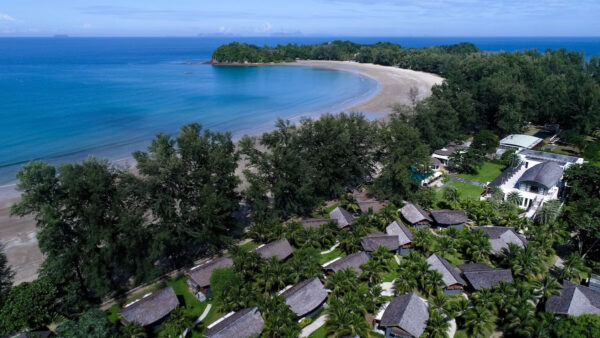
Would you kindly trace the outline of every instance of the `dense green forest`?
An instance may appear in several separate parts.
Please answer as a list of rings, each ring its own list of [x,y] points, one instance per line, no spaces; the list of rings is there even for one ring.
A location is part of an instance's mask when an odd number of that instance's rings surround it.
[[[562,129],[572,131],[576,134],[588,135],[600,127],[600,58],[594,55],[588,62],[582,53],[562,49],[541,53],[536,50],[520,52],[485,53],[470,43],[414,49],[407,49],[393,43],[380,43],[369,45],[361,45],[346,41],[334,41],[330,43],[314,45],[279,45],[275,47],[259,47],[245,44],[233,43],[217,48],[213,55],[213,62],[278,62],[300,60],[351,60],[436,73],[446,78],[444,84],[435,88],[431,97],[418,105],[416,109],[417,119],[415,124],[430,145],[437,148],[460,135],[483,129],[490,129],[501,135],[521,131],[528,122],[540,124],[559,123]]]
[[[430,152],[448,143],[475,135],[460,170],[475,172],[501,136],[521,130],[529,123],[558,122],[564,130],[563,137],[576,143],[581,153],[598,154],[600,94],[598,58],[586,62],[582,54],[564,51],[484,54],[470,44],[407,50],[389,43],[362,46],[344,41],[321,45],[262,48],[238,44],[225,45],[215,51],[215,60],[261,62],[301,59],[337,59],[393,65],[443,74],[447,82],[433,90],[433,96],[411,107],[398,107],[387,121],[369,121],[359,113],[325,115],[316,120],[305,119],[296,125],[278,120],[274,130],[259,137],[244,137],[236,147],[229,133],[213,133],[194,123],[183,127],[176,137],[159,134],[146,151],[135,152],[136,173],[112,166],[105,160],[90,158],[82,162],[57,166],[35,161],[24,166],[17,176],[23,198],[11,210],[15,216],[33,215],[37,221],[39,246],[45,257],[38,280],[11,287],[12,272],[0,250],[0,336],[63,322],[58,331],[62,336],[139,336],[136,327],[115,327],[97,307],[106,297],[118,297],[129,289],[176,269],[190,267],[195,260],[230,250],[236,269],[221,277],[226,288],[215,290],[215,305],[226,311],[256,304],[266,315],[264,336],[298,335],[298,323],[276,293],[285,285],[321,274],[318,251],[340,242],[339,250],[346,255],[360,250],[360,239],[370,232],[383,231],[390,222],[399,219],[397,207],[410,200],[428,208],[464,209],[476,225],[501,225],[523,230],[531,243],[526,249],[512,248],[498,258],[491,258],[488,239],[478,231],[442,232],[436,236],[426,231],[415,231],[416,254],[394,269],[387,251],[375,254],[359,277],[344,271],[331,277],[330,319],[325,330],[364,334],[371,330],[363,314],[373,313],[382,302],[378,282],[395,273],[397,290],[416,290],[429,298],[433,312],[426,333],[443,338],[446,317],[453,317],[470,335],[481,336],[496,324],[508,337],[587,336],[600,324],[598,316],[567,317],[559,320],[541,310],[546,299],[560,291],[560,280],[582,281],[592,269],[600,272],[600,167],[590,164],[572,166],[566,173],[565,206],[550,204],[535,221],[519,218],[518,201],[496,197],[488,201],[471,200],[450,187],[439,192],[421,186],[412,174],[428,170]],[[483,262],[514,271],[516,283],[476,295],[471,302],[439,297],[440,276],[424,272],[424,258],[431,253],[459,257],[466,262]],[[288,220],[323,213],[325,202],[336,199],[348,210],[359,209],[347,192],[364,187],[374,196],[392,204],[379,213],[363,213],[349,232],[326,226],[310,231]],[[297,250],[288,262],[259,260],[258,255],[240,251],[234,244],[245,235],[259,244],[286,237]],[[550,274],[551,262],[558,250],[570,252],[563,268]],[[249,208],[250,225],[244,235],[241,219],[242,203]],[[235,172],[244,163],[244,186]],[[165,328],[181,327],[171,322],[181,318],[177,313]],[[509,154],[498,162],[508,166],[512,160]]]

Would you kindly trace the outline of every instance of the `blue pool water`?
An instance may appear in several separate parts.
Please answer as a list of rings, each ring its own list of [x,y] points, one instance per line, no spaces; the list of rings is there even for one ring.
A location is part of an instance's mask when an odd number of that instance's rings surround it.
[[[183,63],[208,61],[215,47],[234,40],[262,45],[285,43],[307,44],[334,40],[330,37],[290,38],[244,38],[222,37],[216,38],[0,38],[0,185],[14,182],[14,174],[22,164],[33,159],[43,159],[55,164],[63,162],[83,159],[90,155],[112,159],[127,157],[133,150],[144,149],[157,132],[175,134],[183,124],[197,122],[215,131],[231,131],[237,139],[244,134],[271,129],[277,118],[297,118],[301,116],[316,116],[324,112],[341,110],[367,98],[376,92],[378,85],[374,80],[352,73],[303,67],[276,66],[268,67],[213,67],[209,65],[189,65]],[[348,38],[340,38],[362,43],[390,41],[408,47],[414,47],[470,41],[489,51],[557,48],[562,46],[591,55],[600,53],[600,38]]]

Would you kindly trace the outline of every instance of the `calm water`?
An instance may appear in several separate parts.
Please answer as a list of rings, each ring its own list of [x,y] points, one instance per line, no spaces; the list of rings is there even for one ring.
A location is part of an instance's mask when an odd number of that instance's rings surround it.
[[[236,136],[270,129],[277,117],[294,118],[301,116],[314,116],[327,111],[338,111],[366,99],[377,91],[378,85],[374,80],[350,73],[301,67],[234,67],[222,68],[205,65],[185,65],[184,62],[208,61],[215,47],[233,41],[241,41],[264,45],[275,45],[281,43],[313,43],[329,41],[333,38],[71,38],[67,39],[35,38],[0,39],[0,185],[14,181],[14,174],[22,164],[32,159],[42,159],[55,163],[82,159],[91,154],[112,159],[127,157],[133,150],[145,148],[157,132],[175,134],[182,124],[198,122],[213,130],[230,131]],[[536,48],[540,49],[565,47],[572,50],[585,51],[587,56],[600,53],[600,38],[355,38],[342,38],[361,43],[389,41],[408,47],[416,47],[470,41],[485,50],[494,51]]]

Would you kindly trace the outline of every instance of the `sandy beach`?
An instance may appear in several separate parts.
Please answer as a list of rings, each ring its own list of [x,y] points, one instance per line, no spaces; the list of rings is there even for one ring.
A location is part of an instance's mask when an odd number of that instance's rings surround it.
[[[292,66],[304,66],[322,68],[353,72],[372,78],[379,82],[380,90],[366,101],[342,110],[369,113],[391,113],[393,104],[410,104],[415,96],[418,101],[431,95],[431,86],[442,83],[443,78],[433,74],[391,67],[352,62],[334,61],[301,61],[285,64]],[[10,216],[10,206],[20,199],[20,193],[16,191],[14,185],[0,186],[0,241],[5,247],[5,252],[9,261],[16,273],[14,280],[15,284],[36,279],[38,269],[43,259],[36,237],[36,229],[35,222],[32,217],[19,218]],[[125,160],[130,167],[134,164],[129,160]],[[236,172],[241,173],[242,169],[238,168]]]

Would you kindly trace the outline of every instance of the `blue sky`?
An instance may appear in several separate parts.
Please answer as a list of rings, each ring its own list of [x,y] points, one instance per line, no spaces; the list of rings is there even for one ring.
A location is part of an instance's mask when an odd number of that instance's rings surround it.
[[[600,36],[600,0],[406,0],[402,1],[384,0],[210,0],[105,0],[101,1],[91,0],[22,0],[8,1],[0,1],[0,36],[45,36],[57,34],[67,34],[73,36],[190,36],[223,34],[241,36],[291,35],[352,36]]]

